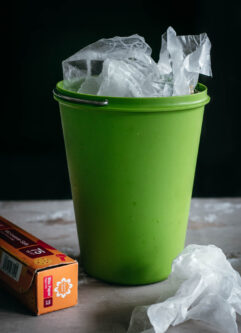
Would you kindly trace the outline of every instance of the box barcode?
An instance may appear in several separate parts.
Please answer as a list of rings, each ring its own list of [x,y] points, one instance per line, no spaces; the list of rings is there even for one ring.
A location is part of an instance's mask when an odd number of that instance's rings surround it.
[[[20,275],[21,275],[22,265],[21,263],[3,251],[2,254],[0,266],[0,270],[2,271],[10,277],[17,281],[19,281]]]

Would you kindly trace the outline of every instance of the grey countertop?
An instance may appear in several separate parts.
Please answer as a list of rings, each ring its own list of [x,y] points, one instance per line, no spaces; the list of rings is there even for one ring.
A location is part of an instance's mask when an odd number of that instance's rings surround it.
[[[161,282],[151,285],[134,287],[118,286],[107,284],[88,277],[80,267],[79,282],[79,301],[77,306],[37,317],[33,315],[16,300],[6,292],[0,289],[0,333],[11,333],[29,332],[38,333],[73,332],[84,333],[124,333],[127,329],[133,308],[138,305],[151,304],[158,296],[158,292]],[[207,244],[214,244],[223,250],[236,270],[241,274],[241,198],[224,198],[220,199],[192,199],[186,243]],[[65,201],[40,201],[0,202],[0,215],[9,219],[36,236],[67,254],[78,259],[79,251],[72,201]],[[169,328],[168,333],[210,333],[214,331],[201,322],[189,321],[178,326]],[[237,317],[239,332],[241,332],[241,317]]]

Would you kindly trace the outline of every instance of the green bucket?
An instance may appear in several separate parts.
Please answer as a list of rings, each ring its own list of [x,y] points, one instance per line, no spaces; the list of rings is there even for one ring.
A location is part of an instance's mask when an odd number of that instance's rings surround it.
[[[149,98],[106,97],[82,94],[64,90],[62,80],[54,90],[54,97],[59,103],[66,150],[73,199],[80,246],[82,263],[86,272],[92,276],[113,283],[135,285],[153,283],[167,278],[171,270],[172,261],[182,250],[184,245],[202,123],[204,107],[210,100],[205,85],[198,84],[197,93],[184,96]]]

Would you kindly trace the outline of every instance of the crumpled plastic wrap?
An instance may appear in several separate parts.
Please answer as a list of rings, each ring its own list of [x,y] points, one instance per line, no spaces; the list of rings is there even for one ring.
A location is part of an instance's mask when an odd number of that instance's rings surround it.
[[[155,304],[146,306],[140,306],[135,308],[132,314],[128,333],[164,333],[170,325],[174,326],[190,319],[200,320],[208,324],[219,332],[228,333],[238,333],[238,328],[236,322],[236,312],[241,314],[241,278],[238,272],[233,269],[221,249],[213,245],[204,246],[192,244],[186,247],[183,251],[173,262],[172,271],[168,279],[160,285],[160,295]]]
[[[144,38],[136,34],[128,37],[116,37],[108,39],[102,39],[82,49],[67,59],[62,62],[65,89],[87,94],[92,94],[106,96],[131,97],[157,97],[177,95],[183,95],[193,93],[198,80],[199,73],[211,76],[211,69],[210,52],[211,44],[206,33],[195,36],[177,36],[173,28],[169,27],[167,31],[162,37],[162,44],[159,61],[156,63],[151,56],[152,51],[149,45],[145,42]]]
[[[146,85],[148,95],[150,87],[145,83],[159,77],[159,70],[157,65],[151,57],[152,50],[142,37],[138,35],[133,35],[128,37],[116,37],[108,39],[102,39],[84,48],[63,62],[64,87],[69,90],[77,91],[81,93],[86,93],[99,95],[118,96],[123,96],[127,97],[144,95]]]
[[[198,81],[199,73],[209,76],[212,76],[210,55],[211,45],[210,41],[206,33],[203,33],[199,35],[187,36],[177,36],[173,28],[169,27],[166,33],[162,35],[162,43],[158,65],[161,75],[172,78],[172,95],[186,95],[194,92],[194,90]]]

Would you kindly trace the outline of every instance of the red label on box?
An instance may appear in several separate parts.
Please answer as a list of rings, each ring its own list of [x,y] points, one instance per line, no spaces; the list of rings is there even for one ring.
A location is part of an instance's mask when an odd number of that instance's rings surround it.
[[[53,291],[53,277],[51,276],[45,276],[43,280],[43,284],[44,298],[48,298],[52,297]]]
[[[44,307],[49,307],[53,305],[53,299],[51,298],[47,298],[45,299],[44,300]]]
[[[7,224],[0,219],[0,230],[3,229],[10,228]]]
[[[42,246],[47,249],[51,249],[49,250],[53,249],[51,250],[57,250],[55,248],[48,244],[40,240],[38,240],[37,243],[38,244]]]
[[[14,247],[18,249],[24,247],[35,244],[36,243],[25,236],[21,234],[21,233],[14,229],[8,229],[6,230],[0,230],[0,238],[2,239]],[[2,220],[1,223],[3,223]]]
[[[39,245],[35,245],[30,247],[19,250],[26,255],[31,258],[35,258],[47,256],[54,254],[52,253],[46,249]]]

